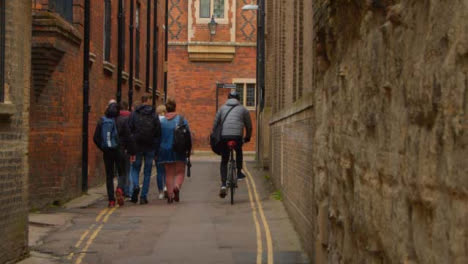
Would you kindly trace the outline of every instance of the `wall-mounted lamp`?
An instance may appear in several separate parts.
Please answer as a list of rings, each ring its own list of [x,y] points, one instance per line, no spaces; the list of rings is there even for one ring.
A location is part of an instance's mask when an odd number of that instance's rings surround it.
[[[210,22],[209,21],[208,26],[210,31],[210,35],[213,36],[216,34],[217,23],[214,18],[214,15],[213,15]]]

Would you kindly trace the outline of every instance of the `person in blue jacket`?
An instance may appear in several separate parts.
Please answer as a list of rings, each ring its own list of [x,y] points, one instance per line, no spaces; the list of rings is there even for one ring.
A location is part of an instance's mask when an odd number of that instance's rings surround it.
[[[158,164],[164,164],[166,176],[166,184],[168,196],[167,200],[169,204],[174,201],[179,202],[180,198],[180,192],[185,176],[185,168],[189,151],[185,154],[178,153],[173,150],[174,136],[174,131],[182,116],[176,113],[176,103],[174,99],[169,98],[166,103],[166,108],[167,112],[164,119],[161,119],[161,141],[158,158]],[[183,119],[183,123],[189,130],[187,120]]]

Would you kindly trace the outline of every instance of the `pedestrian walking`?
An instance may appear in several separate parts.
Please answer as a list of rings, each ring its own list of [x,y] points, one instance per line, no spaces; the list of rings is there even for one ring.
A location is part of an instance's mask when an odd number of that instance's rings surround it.
[[[159,194],[158,198],[161,200],[167,197],[166,178],[164,165],[158,163],[157,159],[155,160],[157,171],[157,182]],[[163,119],[165,119],[165,115],[167,112],[165,105],[159,105],[156,110],[157,114],[161,123]]]
[[[185,176],[185,166],[191,150],[191,138],[188,123],[182,116],[176,113],[176,102],[172,99],[168,99],[166,105],[167,112],[164,119],[161,122],[161,133],[162,131],[161,145],[158,157],[158,164],[163,164],[165,168],[166,178],[166,183],[168,195],[167,202],[171,203],[174,201],[179,202],[180,198],[180,192]]]
[[[115,207],[115,201],[114,184],[113,180],[114,176],[114,169],[117,168],[119,177],[118,178],[118,185],[116,193],[117,193],[119,205],[123,205],[123,198],[120,191],[124,186],[124,168],[119,160],[119,156],[120,148],[118,131],[116,123],[116,119],[119,115],[119,106],[115,103],[111,102],[108,106],[103,117],[98,121],[94,135],[93,140],[96,145],[103,153],[103,158],[105,166],[106,176],[106,183],[108,198],[108,207]]]
[[[125,100],[120,103],[120,111],[119,115],[116,119],[116,123],[119,134],[120,151],[119,152],[119,163],[121,163],[123,167],[123,171],[124,175],[122,175],[124,181],[124,185],[123,190],[118,189],[116,193],[118,197],[119,192],[123,192],[123,197],[130,197],[130,181],[129,177],[130,173],[130,163],[129,148],[131,148],[130,139],[130,133],[128,123],[129,117],[131,113],[128,109],[128,104]]]
[[[132,162],[130,172],[131,183],[132,187],[131,201],[134,203],[138,203],[138,196],[140,192],[139,181],[139,175],[142,163],[144,158],[144,172],[143,185],[140,197],[140,204],[147,204],[148,202],[147,195],[149,190],[152,167],[152,163],[159,148],[161,133],[161,128],[159,119],[156,115],[154,108],[150,104],[151,100],[150,96],[142,96],[142,105],[138,106],[131,114],[129,118],[129,126],[131,137],[131,143],[134,147],[134,149],[130,148]]]

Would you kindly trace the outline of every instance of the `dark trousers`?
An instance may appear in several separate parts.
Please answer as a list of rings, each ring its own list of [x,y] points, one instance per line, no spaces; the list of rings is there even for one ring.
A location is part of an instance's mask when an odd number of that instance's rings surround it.
[[[105,166],[106,174],[106,184],[108,197],[109,201],[115,201],[114,188],[114,184],[113,180],[115,173],[115,168],[117,168],[118,176],[118,188],[124,188],[125,184],[125,178],[126,172],[125,174],[124,164],[122,161],[122,154],[120,149],[116,150],[108,150],[103,152],[103,157]]]
[[[237,143],[234,149],[236,153],[236,162],[238,173],[242,170],[243,159],[242,146],[243,142],[242,137],[223,137],[223,141],[222,158],[220,169],[222,185],[224,186],[226,185],[227,173],[227,166],[230,156],[230,151],[227,145],[228,141],[234,140]]]

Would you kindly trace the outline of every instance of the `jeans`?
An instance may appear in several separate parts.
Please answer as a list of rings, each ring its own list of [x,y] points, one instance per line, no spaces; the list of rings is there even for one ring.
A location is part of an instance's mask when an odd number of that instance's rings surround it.
[[[125,180],[124,165],[120,159],[121,155],[120,150],[108,150],[103,152],[103,158],[105,166],[106,176],[106,183],[108,198],[109,201],[115,201],[114,188],[114,184],[113,180],[115,173],[115,168],[117,168],[118,174],[118,188],[123,188],[125,185]]]
[[[233,140],[237,143],[234,149],[236,153],[236,163],[238,172],[242,171],[243,157],[242,146],[243,142],[242,137],[234,137],[230,138],[223,138],[223,140],[222,159],[220,169],[222,186],[226,186],[227,172],[227,166],[230,156],[230,151],[227,145],[227,142]]]
[[[131,190],[134,190],[139,187],[139,175],[142,163],[142,160],[144,156],[144,171],[143,186],[142,191],[140,197],[143,198],[147,198],[147,196],[149,189],[151,174],[153,161],[155,156],[155,150],[150,152],[141,152],[136,155],[136,159],[131,166],[131,186],[132,184]]]
[[[124,172],[123,171],[124,179],[124,185],[123,189],[125,197],[126,196],[130,196],[130,186],[131,182],[130,175],[130,166],[129,155],[124,151],[126,150],[121,150],[120,162],[123,164],[123,168]]]
[[[156,162],[157,174],[157,181],[158,189],[160,192],[164,190],[164,188],[166,185],[166,176],[164,164],[157,164]]]

